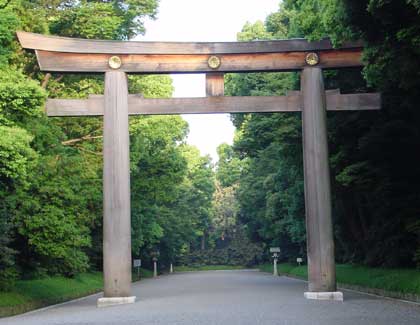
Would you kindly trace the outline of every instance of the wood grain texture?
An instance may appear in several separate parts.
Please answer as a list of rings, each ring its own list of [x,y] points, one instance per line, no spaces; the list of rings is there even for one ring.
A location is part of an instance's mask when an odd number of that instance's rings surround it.
[[[155,99],[145,99],[137,95],[129,95],[128,100],[128,110],[130,115],[159,115],[182,114],[212,114],[223,113],[284,112],[301,111],[303,106],[300,91],[289,92],[288,96],[273,96],[229,97],[185,98]],[[103,115],[104,100],[102,95],[95,95],[86,100],[72,99],[48,99],[46,105],[47,116],[99,116]],[[377,93],[341,95],[336,90],[326,92],[327,102],[327,109],[331,111],[356,110],[376,110],[380,109],[380,95]]]
[[[231,54],[219,55],[221,62],[221,66],[216,70],[211,69],[208,65],[209,55],[125,55],[119,55],[122,61],[122,65],[119,71],[135,73],[172,73],[241,72],[282,71],[288,71],[299,70],[307,66],[305,59],[306,52],[288,52],[286,53]],[[36,50],[38,60],[41,70],[46,71],[69,72],[101,72],[112,71],[108,64],[110,54],[90,54],[51,52],[48,51]],[[357,67],[362,66],[361,55],[361,51],[357,49],[351,49],[347,50],[334,50],[319,52],[320,60],[319,67],[328,69],[329,68]]]
[[[266,41],[238,42],[162,42],[116,41],[92,40],[51,36],[18,31],[17,36],[23,48],[38,50],[58,52],[77,53],[84,53],[125,54],[205,54],[209,55],[218,54],[263,53],[296,52],[300,52],[324,50],[329,50],[333,49],[330,41],[326,39],[320,41],[310,42],[304,39],[297,39]],[[363,44],[360,42],[344,42],[340,48],[347,49],[362,48]]]
[[[105,78],[105,94],[102,100],[104,111],[103,152],[104,159],[103,178],[103,259],[104,281],[104,297],[131,297],[131,229],[130,206],[130,173],[129,150],[128,107],[128,93],[127,78],[124,72],[107,72]]]
[[[206,76],[206,95],[209,96],[224,96],[224,74],[222,73],[207,73]]]
[[[380,93],[371,93],[349,94],[338,94],[340,93],[332,94],[328,94],[328,91],[326,96],[327,104],[327,110],[332,111],[337,111],[360,110],[377,110],[381,109],[381,97]]]
[[[304,173],[304,182],[307,243],[308,269],[308,286],[310,292],[336,292],[336,281],[334,251],[334,243],[332,227],[332,210],[327,136],[326,101],[322,72],[321,68],[307,68],[302,71],[301,82],[302,97],[304,109],[302,113]]]

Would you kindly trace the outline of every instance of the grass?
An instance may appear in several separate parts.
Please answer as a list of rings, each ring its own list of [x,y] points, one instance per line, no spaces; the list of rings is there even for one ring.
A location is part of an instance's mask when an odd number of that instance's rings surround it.
[[[206,265],[202,266],[175,266],[174,269],[175,272],[197,271],[201,271],[218,270],[231,270],[244,269],[244,266],[240,266],[222,265]]]
[[[337,282],[341,284],[381,290],[405,294],[411,294],[420,296],[420,271],[416,269],[397,269],[375,268],[353,265],[341,264],[336,266]],[[278,264],[278,273],[290,275],[304,279],[307,279],[307,265],[299,266],[287,263]],[[266,272],[272,272],[273,268],[272,264],[266,264],[259,266],[259,270]]]
[[[17,281],[15,286],[11,292],[0,292],[0,317],[9,316],[25,312],[46,306],[82,297],[99,292],[103,290],[103,280],[102,273],[98,272],[86,273],[80,274],[72,278],[67,278],[58,276],[32,280],[23,280]],[[153,277],[153,272],[144,269],[140,269],[140,278]],[[133,281],[138,281],[137,270],[133,274]]]
[[[17,281],[15,286],[11,292],[0,292],[0,317],[8,316],[28,311],[48,305],[62,302],[95,293],[101,291],[103,286],[102,277],[101,273],[98,272],[94,273],[86,273],[80,274],[73,278],[67,278],[59,276],[33,280],[25,280]]]

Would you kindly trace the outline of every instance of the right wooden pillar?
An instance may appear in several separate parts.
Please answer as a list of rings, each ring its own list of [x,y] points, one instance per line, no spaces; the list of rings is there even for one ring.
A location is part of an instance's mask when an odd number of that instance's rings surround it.
[[[336,290],[336,281],[332,219],[332,210],[328,153],[326,110],[326,99],[322,73],[322,69],[317,67],[309,67],[303,69],[301,77],[301,91],[303,98],[302,122],[303,126],[303,147],[305,190],[305,204],[307,239],[307,245],[309,293],[304,294],[307,298],[341,300],[335,298],[333,294]],[[316,293],[331,293],[321,298]]]

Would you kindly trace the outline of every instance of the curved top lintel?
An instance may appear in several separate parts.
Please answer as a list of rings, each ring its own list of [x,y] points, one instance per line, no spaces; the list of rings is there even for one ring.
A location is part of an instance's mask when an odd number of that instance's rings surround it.
[[[50,36],[20,31],[18,31],[17,36],[23,48],[30,49],[56,52],[79,53],[127,54],[148,54],[152,55],[191,54],[230,54],[263,53],[296,52],[331,50],[334,48],[329,39],[318,41],[310,42],[304,39],[296,39],[265,41],[239,42],[158,42],[124,41],[96,40]],[[340,49],[363,48],[362,42],[348,42],[341,45]]]

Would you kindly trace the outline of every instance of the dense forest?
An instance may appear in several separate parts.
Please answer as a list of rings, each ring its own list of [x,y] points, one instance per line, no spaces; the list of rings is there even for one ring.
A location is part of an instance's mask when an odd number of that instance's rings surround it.
[[[91,94],[103,94],[103,76],[48,74],[39,72],[34,55],[22,50],[16,40],[15,31],[19,30],[73,37],[127,40],[145,32],[143,22],[146,17],[154,17],[157,11],[158,0],[108,1],[67,1],[47,0],[31,1],[0,1],[0,239],[0,282],[4,288],[20,277],[31,278],[54,274],[72,275],[88,270],[100,270],[102,266],[102,118],[47,118],[43,112],[46,97],[84,98]],[[163,265],[173,261],[179,255],[200,246],[203,235],[209,227],[215,178],[210,158],[201,156],[197,149],[186,144],[188,125],[180,116],[130,118],[132,213],[132,256],[143,258],[146,266],[151,254],[158,252]],[[129,76],[129,93],[140,93],[146,97],[171,97],[173,88],[170,76]]]
[[[323,72],[327,89],[341,89],[342,93],[378,91],[382,92],[382,110],[378,112],[328,112],[329,146],[332,181],[334,231],[337,262],[356,263],[372,266],[413,266],[420,263],[420,130],[419,92],[420,80],[420,2],[395,0],[380,1],[372,0],[284,0],[278,11],[268,16],[265,22],[248,23],[238,35],[238,40],[262,40],[304,37],[313,40],[328,37],[338,46],[344,40],[361,39],[365,45],[363,59],[366,65],[364,69],[347,69]],[[240,175],[236,180],[236,196],[239,205],[238,220],[244,224],[253,240],[283,247],[283,259],[293,259],[306,253],[305,236],[301,121],[300,114],[263,114],[233,115],[232,119],[237,129],[237,135],[232,149],[234,155],[225,162],[235,171],[240,170]],[[283,73],[236,75],[227,76],[227,92],[231,95],[283,95],[289,90],[299,90],[299,75],[295,73]]]
[[[102,270],[102,118],[47,118],[43,112],[46,98],[85,98],[90,94],[103,94],[103,76],[40,73],[34,55],[20,48],[15,35],[16,30],[81,38],[127,40],[145,33],[144,20],[157,16],[158,0],[81,0],[0,0],[0,288],[10,287],[15,279],[40,277],[55,274],[70,276],[89,270]],[[343,40],[360,39],[365,43],[364,58],[365,68],[325,72],[326,89],[340,88],[342,93],[376,91],[382,92],[382,110],[373,112],[328,112],[330,163],[332,175],[333,209],[337,262],[377,266],[420,266],[420,112],[417,107],[420,102],[420,2],[415,0],[285,0],[264,22],[246,23],[237,40],[264,40],[303,37],[313,40],[329,37],[337,47]],[[182,264],[224,264],[253,265],[268,257],[267,247],[273,245],[282,247],[282,259],[289,261],[306,254],[305,235],[301,122],[299,113],[281,114],[236,114],[231,117],[237,130],[233,147],[223,143],[218,149],[219,161],[215,166],[208,156],[201,156],[197,148],[187,145],[188,125],[180,116],[130,117],[130,134],[132,210],[132,255],[143,259],[146,266],[157,251],[162,268],[172,262]],[[289,90],[299,90],[299,73],[231,74],[226,76],[226,93],[233,96],[250,95],[283,95]],[[170,76],[134,76],[129,76],[129,91],[148,97],[171,97],[173,88]]]

